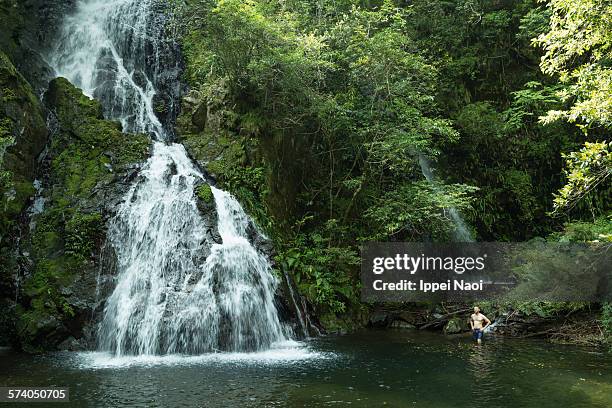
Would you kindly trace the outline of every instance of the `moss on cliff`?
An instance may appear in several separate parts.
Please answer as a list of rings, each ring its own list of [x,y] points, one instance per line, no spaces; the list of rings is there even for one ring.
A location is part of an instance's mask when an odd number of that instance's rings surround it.
[[[46,140],[47,132],[41,106],[32,89],[25,79],[20,75],[7,56],[0,51],[0,145],[5,144],[0,150],[0,169],[3,173],[2,182],[0,213],[0,237],[6,236],[14,224],[14,221],[21,212],[34,191],[32,184],[36,163],[36,159],[44,147]]]
[[[206,184],[203,184],[197,188],[197,194],[198,198],[202,200],[206,203],[210,203],[213,202],[214,198],[210,185]]]
[[[25,23],[24,2],[16,0],[0,0],[0,35],[0,50],[2,50],[10,55],[18,53],[20,49],[18,42],[20,32],[24,29]]]
[[[100,103],[87,97],[65,79],[59,78],[51,82],[45,98],[47,106],[57,119],[58,129],[51,137],[48,154],[49,168],[44,192],[45,204],[44,211],[34,218],[35,227],[31,235],[31,250],[35,265],[34,272],[25,283],[24,294],[29,300],[19,311],[17,327],[23,349],[33,352],[52,348],[69,335],[79,338],[83,316],[91,311],[86,301],[93,296],[91,292],[95,285],[96,263],[99,250],[105,236],[105,220],[110,216],[107,201],[109,194],[116,194],[115,185],[118,177],[134,163],[141,162],[147,157],[151,141],[146,135],[128,135],[121,132],[119,123],[104,120]]]
[[[0,51],[0,302],[4,311],[0,324],[0,344],[7,344],[14,335],[14,301],[15,297],[14,276],[20,268],[19,255],[16,247],[19,234],[19,218],[36,190],[33,185],[37,157],[44,148],[47,138],[47,131],[41,105],[30,85],[17,70],[7,55]],[[6,15],[2,15],[5,4],[0,2],[0,36],[2,45],[6,39],[1,34],[9,28]]]
[[[270,177],[258,139],[238,134],[232,130],[227,118],[222,117],[225,112],[213,102],[210,108],[206,106],[206,100],[197,101],[187,96],[183,102],[181,113],[177,119],[176,130],[178,137],[189,153],[216,181],[220,187],[232,193],[241,203],[249,214],[254,217],[258,224],[269,232],[274,228],[274,216],[269,213],[267,204],[270,182]],[[209,114],[209,117],[204,118],[200,116]]]

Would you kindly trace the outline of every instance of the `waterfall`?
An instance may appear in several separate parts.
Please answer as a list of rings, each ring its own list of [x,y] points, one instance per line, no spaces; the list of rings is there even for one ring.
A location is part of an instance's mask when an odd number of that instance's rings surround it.
[[[474,239],[466,224],[458,210],[453,207],[448,209],[449,215],[455,226],[454,233],[454,238],[456,242],[474,242]],[[423,154],[419,154],[418,159],[422,173],[426,180],[431,183],[434,181],[434,177],[430,162]]]
[[[274,294],[278,284],[267,257],[257,251],[248,240],[247,229],[250,221],[238,202],[228,193],[211,187],[217,212],[216,226],[201,216],[194,190],[207,179],[191,161],[182,145],[171,142],[174,100],[165,101],[166,109],[170,111],[165,124],[156,114],[155,103],[161,101],[159,88],[165,86],[171,95],[178,87],[175,45],[164,38],[164,16],[158,0],[79,0],[73,14],[66,18],[59,40],[49,59],[57,74],[66,77],[88,95],[101,101],[107,117],[121,121],[125,132],[150,134],[154,141],[151,155],[110,223],[107,238],[117,257],[117,273],[115,289],[107,300],[98,333],[99,349],[119,355],[196,354],[219,350],[240,351],[262,350],[288,338],[287,328],[280,322],[274,302]]]
[[[49,57],[50,64],[59,76],[67,77],[74,84],[82,89],[85,94],[102,102],[106,117],[121,121],[124,132],[141,132],[154,135],[157,140],[168,140],[167,133],[156,115],[153,104],[156,91],[154,82],[161,77],[169,62],[167,56],[173,54],[164,38],[162,17],[150,11],[155,0],[78,0],[74,14],[66,16],[57,45]]]

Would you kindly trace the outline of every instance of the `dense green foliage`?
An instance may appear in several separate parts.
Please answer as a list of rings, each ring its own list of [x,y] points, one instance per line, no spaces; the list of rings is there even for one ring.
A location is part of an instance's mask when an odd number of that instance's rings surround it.
[[[566,159],[566,167],[564,171],[567,181],[566,185],[561,188],[554,200],[555,209],[570,209],[587,196],[592,199],[598,199],[599,203],[593,203],[592,207],[602,207],[606,205],[606,200],[610,199],[610,184],[605,184],[612,172],[612,142],[591,143],[587,142],[583,148],[578,152],[573,152],[568,155],[563,155]],[[598,191],[601,187],[604,193]],[[598,194],[589,194],[595,192]]]
[[[559,94],[562,98],[569,101],[570,105],[566,109],[550,111],[544,121],[550,121],[561,118],[578,123],[582,126],[600,125],[610,129],[612,125],[612,68],[610,61],[612,54],[612,3],[606,0],[549,0],[548,5],[551,11],[550,29],[533,41],[542,46],[545,52],[540,65],[544,73],[559,74],[561,82],[567,87]]]
[[[314,303],[325,306],[336,312],[346,310],[345,303],[356,301],[355,273],[358,260],[356,245],[359,241],[377,239],[449,239],[453,229],[448,213],[448,208],[467,209],[472,188],[466,186],[425,181],[419,166],[419,155],[436,157],[440,146],[456,140],[458,136],[448,120],[442,119],[434,101],[437,72],[415,49],[406,35],[406,11],[387,2],[374,9],[355,7],[349,2],[323,19],[301,9],[307,3],[297,3],[287,8],[273,2],[228,1],[193,4],[197,18],[192,20],[184,41],[188,65],[188,78],[201,102],[213,110],[201,134],[218,140],[221,132],[226,144],[224,159],[211,162],[208,169],[226,186],[252,207],[266,205],[263,209],[251,208],[275,234],[281,263],[292,270],[298,284]],[[184,135],[187,147],[191,145],[189,136]]]
[[[563,219],[550,217],[554,195],[563,185],[563,154],[568,154],[567,185],[558,195],[570,201],[592,188],[592,177],[599,177],[609,163],[594,152],[589,159],[596,162],[591,171],[577,171],[580,146],[604,134],[610,122],[588,118],[603,95],[587,96],[588,89],[604,90],[610,46],[606,2],[591,0],[539,4],[534,0],[366,1],[321,1],[221,0],[176,2],[191,92],[178,131],[188,149],[224,186],[237,195],[277,243],[279,265],[291,271],[300,288],[323,315],[357,310],[357,279],[359,243],[370,240],[450,240],[455,236],[450,209],[459,210],[475,228],[475,237],[484,240],[520,240],[547,235],[561,228]],[[604,189],[595,199],[581,200],[570,215],[578,220],[608,223],[609,201]],[[588,22],[582,34],[581,50],[562,28],[578,19]],[[431,160],[434,178],[426,179],[421,164]],[[540,120],[560,112],[572,122]],[[586,178],[589,185],[576,186]]]
[[[544,48],[545,52],[540,64],[542,71],[551,74],[557,74],[562,85],[561,90],[557,92],[559,98],[567,102],[564,110],[551,110],[540,120],[545,124],[561,118],[576,124],[586,134],[590,132],[598,136],[610,137],[608,132],[612,129],[612,68],[611,64],[612,52],[612,4],[604,0],[581,0],[577,1],[551,0],[548,5],[552,12],[549,30],[533,41]],[[608,210],[612,191],[608,178],[612,171],[612,154],[610,150],[610,144],[605,141],[597,143],[586,142],[581,150],[564,156],[566,160],[565,176],[568,182],[555,197],[555,210],[564,209],[571,209],[580,201],[586,201],[589,209],[593,214]]]

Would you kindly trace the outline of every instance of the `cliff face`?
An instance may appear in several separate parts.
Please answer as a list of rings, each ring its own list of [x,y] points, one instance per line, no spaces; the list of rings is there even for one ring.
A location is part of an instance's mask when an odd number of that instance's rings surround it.
[[[89,325],[99,304],[98,297],[112,280],[106,275],[99,276],[100,262],[109,262],[104,270],[112,274],[113,254],[108,251],[101,257],[107,222],[114,212],[138,171],[139,165],[148,156],[150,141],[147,136],[122,134],[118,123],[103,119],[101,105],[85,96],[66,80],[61,78],[52,81],[42,103],[36,99],[27,83],[4,57],[3,79],[9,77],[13,98],[10,103],[3,100],[4,122],[20,129],[4,156],[3,170],[11,176],[3,196],[3,253],[2,288],[3,306],[8,312],[3,323],[5,333],[27,351],[60,348],[85,348],[92,339]],[[45,127],[44,110],[49,129]],[[98,278],[103,284],[97,285]]]
[[[0,51],[0,254],[0,306],[4,309],[13,309],[2,298],[14,299],[16,290],[14,284],[19,268],[17,246],[20,235],[20,217],[35,191],[33,183],[35,178],[37,158],[44,148],[47,138],[47,131],[42,107],[29,84],[17,70],[7,56]],[[12,315],[3,314],[0,318],[0,332],[11,337]],[[0,343],[6,343],[7,339],[0,335]]]
[[[27,267],[18,249],[20,240],[24,213],[35,192],[34,183],[37,171],[37,161],[47,142],[48,132],[46,126],[44,109],[38,97],[43,78],[48,75],[48,69],[35,49],[40,37],[37,33],[40,29],[39,20],[43,13],[39,13],[44,1],[31,1],[0,0],[0,309],[4,311],[0,317],[0,345],[8,344],[16,339],[15,326],[15,308],[19,290],[17,278]]]
[[[74,6],[76,0],[0,0],[0,50],[5,53],[22,76],[27,80],[35,91],[36,95],[40,95],[45,89],[52,72],[41,56],[40,50],[45,50],[50,47],[61,18],[64,14]]]
[[[112,264],[114,254],[102,251],[107,224],[130,185],[130,180],[136,176],[140,164],[148,156],[150,141],[147,136],[123,134],[119,123],[103,120],[101,104],[85,96],[65,79],[59,78],[51,82],[44,101],[49,113],[50,132],[46,155],[41,165],[42,187],[35,199],[39,212],[32,215],[26,241],[21,244],[21,249],[28,248],[31,265],[24,277],[21,303],[17,308],[17,332],[21,345],[27,349],[52,349],[62,343],[61,348],[85,348],[92,339],[87,327],[93,317],[106,288],[104,282],[112,281],[105,275],[99,275],[99,271],[113,271],[110,267],[101,268],[101,262]],[[103,283],[99,288],[97,279]]]
[[[44,87],[50,71],[36,50],[46,39],[39,34],[45,31],[51,38],[54,9],[69,6],[70,1],[0,0],[0,307],[3,312],[0,318],[0,344],[4,345],[15,340],[15,301],[19,296],[18,278],[28,267],[24,257],[18,249],[22,234],[26,210],[36,190],[35,185],[38,169],[38,161],[47,143],[48,134],[45,109],[38,97]],[[49,24],[41,24],[44,19]]]
[[[41,0],[0,0],[0,170],[2,174],[0,205],[0,251],[2,255],[0,286],[0,294],[6,290],[4,277],[7,272],[15,272],[16,266],[12,255],[7,254],[13,250],[19,234],[16,228],[19,218],[35,191],[33,183],[36,177],[37,161],[47,142],[46,114],[39,97],[46,88],[51,72],[38,51],[52,38],[59,17],[63,10],[74,5],[72,0],[45,1]]]
[[[88,98],[64,79],[49,81],[52,73],[37,50],[48,47],[60,17],[75,3],[71,0],[44,1],[38,0],[20,1],[0,0],[0,307],[3,312],[0,318],[0,345],[11,344],[31,352],[60,348],[83,348],[93,341],[91,323],[99,303],[112,281],[112,277],[98,274],[103,269],[111,275],[114,256],[111,251],[103,249],[107,222],[112,215],[149,152],[150,140],[146,135],[123,135],[119,123],[103,120],[101,104]]]

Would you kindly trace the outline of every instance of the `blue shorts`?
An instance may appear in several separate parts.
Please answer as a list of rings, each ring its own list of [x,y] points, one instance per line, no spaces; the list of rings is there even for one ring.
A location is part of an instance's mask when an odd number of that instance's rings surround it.
[[[480,329],[474,329],[473,332],[473,339],[475,340],[479,340],[483,338],[484,331]]]

